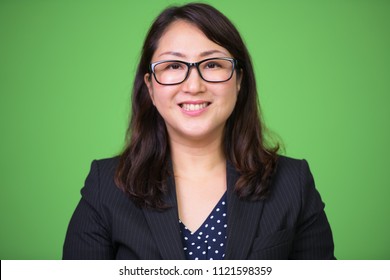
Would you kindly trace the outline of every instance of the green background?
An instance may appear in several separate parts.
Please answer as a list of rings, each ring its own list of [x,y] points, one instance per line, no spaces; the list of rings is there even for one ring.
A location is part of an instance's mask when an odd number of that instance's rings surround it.
[[[188,1],[75,1],[37,1],[0,0],[0,227],[0,259],[60,259],[67,225],[72,213],[80,198],[80,191],[93,159],[113,156],[122,149],[129,112],[131,88],[142,42],[152,20],[168,4],[180,4]],[[390,1],[371,0],[361,1],[344,0],[252,1],[245,0],[215,1],[207,1],[226,14],[237,26],[245,40],[253,58],[265,120],[270,128],[280,136],[285,145],[287,155],[308,160],[326,207],[326,211],[334,233],[336,257],[340,259],[390,259],[390,185],[388,176],[390,102]]]

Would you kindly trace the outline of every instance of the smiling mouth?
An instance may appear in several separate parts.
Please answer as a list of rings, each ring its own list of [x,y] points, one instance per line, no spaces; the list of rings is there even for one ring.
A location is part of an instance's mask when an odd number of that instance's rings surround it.
[[[203,103],[196,104],[192,104],[184,103],[178,105],[184,110],[187,111],[197,111],[201,110],[205,108],[211,104],[210,102],[205,102]]]

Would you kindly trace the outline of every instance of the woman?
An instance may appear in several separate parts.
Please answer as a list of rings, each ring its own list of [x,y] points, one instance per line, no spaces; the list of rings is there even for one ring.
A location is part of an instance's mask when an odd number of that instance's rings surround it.
[[[254,74],[249,54],[237,30],[225,16],[209,5],[196,3],[165,9],[153,23],[145,40],[134,84],[132,104],[132,117],[128,129],[129,141],[123,153],[117,158],[94,161],[82,192],[82,198],[70,222],[64,246],[63,259],[334,259],[334,248],[331,230],[324,211],[324,207],[306,162],[277,155],[278,148],[266,147],[259,112]]]

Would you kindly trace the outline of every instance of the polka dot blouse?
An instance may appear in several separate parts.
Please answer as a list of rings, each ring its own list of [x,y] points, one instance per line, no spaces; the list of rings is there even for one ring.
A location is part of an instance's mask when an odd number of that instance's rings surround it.
[[[185,255],[188,260],[224,260],[227,237],[227,215],[226,192],[225,193],[207,218],[197,231],[192,232],[180,221],[179,221]]]

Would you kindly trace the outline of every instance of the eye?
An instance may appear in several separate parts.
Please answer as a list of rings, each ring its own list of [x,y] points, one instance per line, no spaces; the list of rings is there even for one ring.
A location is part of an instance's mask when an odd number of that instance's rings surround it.
[[[173,63],[168,63],[165,68],[167,70],[179,70],[183,68],[182,64],[180,63],[174,62],[176,63],[171,62]]]
[[[206,69],[212,69],[219,68],[222,66],[216,61],[210,61],[206,63],[204,67]]]

